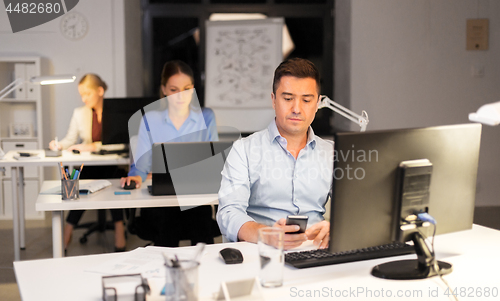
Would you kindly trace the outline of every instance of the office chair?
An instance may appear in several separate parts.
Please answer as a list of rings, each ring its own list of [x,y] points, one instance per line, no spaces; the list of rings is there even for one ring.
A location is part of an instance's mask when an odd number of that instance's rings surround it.
[[[80,244],[84,244],[88,241],[87,237],[93,233],[97,231],[101,232],[101,233],[106,231],[107,230],[114,230],[114,223],[111,221],[106,221],[106,209],[99,209],[98,212],[98,218],[96,222],[91,222],[79,224],[74,227],[74,229],[88,228],[87,229],[87,231],[81,236],[79,240]]]

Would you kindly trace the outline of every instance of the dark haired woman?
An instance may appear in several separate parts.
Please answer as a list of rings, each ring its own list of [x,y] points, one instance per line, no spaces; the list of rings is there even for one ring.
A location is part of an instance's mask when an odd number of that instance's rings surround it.
[[[198,103],[194,100],[194,79],[192,69],[182,61],[170,61],[165,64],[162,72],[161,85],[161,96],[166,98],[166,109],[146,112],[139,130],[137,145],[133,154],[136,159],[132,164],[128,177],[122,178],[121,185],[129,185],[131,180],[136,181],[136,188],[140,188],[142,182],[146,180],[147,176],[151,171],[152,160],[151,155],[151,143],[162,142],[178,142],[217,141],[218,137],[215,120],[215,116],[212,110],[208,108],[200,108]],[[182,211],[179,207],[141,208],[141,217],[137,222],[138,234],[141,238],[153,241],[156,246],[178,247],[180,240],[189,239],[194,246],[197,242],[213,243],[213,233],[218,229],[212,229],[215,225],[212,218],[212,206],[200,206]]]

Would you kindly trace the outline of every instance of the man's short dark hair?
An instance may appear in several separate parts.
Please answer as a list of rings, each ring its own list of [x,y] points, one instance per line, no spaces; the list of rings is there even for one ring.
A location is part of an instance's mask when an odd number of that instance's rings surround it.
[[[316,81],[317,85],[317,89],[318,95],[320,92],[320,77],[319,72],[315,65],[310,61],[306,59],[298,58],[292,58],[282,62],[277,68],[274,73],[273,88],[273,93],[275,94],[280,81],[283,76],[291,76],[299,78],[312,78]]]

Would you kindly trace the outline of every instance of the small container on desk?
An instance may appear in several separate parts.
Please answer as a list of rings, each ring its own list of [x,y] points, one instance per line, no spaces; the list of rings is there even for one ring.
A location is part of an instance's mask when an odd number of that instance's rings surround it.
[[[192,260],[182,260],[174,259],[170,260],[165,256],[166,262],[166,285],[164,289],[167,301],[198,301],[198,270],[199,262]]]
[[[62,179],[61,182],[61,186],[62,200],[78,200],[79,198],[79,180],[77,179],[70,180]]]

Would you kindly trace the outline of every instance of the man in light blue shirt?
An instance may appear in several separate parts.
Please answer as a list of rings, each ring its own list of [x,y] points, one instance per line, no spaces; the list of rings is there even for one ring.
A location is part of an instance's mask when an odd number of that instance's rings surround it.
[[[298,231],[299,226],[285,226],[286,215],[309,215],[309,227],[304,234],[285,234],[285,248],[289,249],[298,246],[308,239],[313,240],[318,247],[324,248],[328,246],[330,225],[323,218],[327,196],[332,184],[333,164],[333,143],[317,137],[310,126],[318,108],[320,87],[318,70],[310,61],[302,59],[290,59],[280,64],[275,72],[273,86],[272,101],[276,116],[266,129],[234,143],[222,173],[221,187],[219,191],[219,209],[217,215],[217,220],[222,233],[229,241],[243,241],[258,242],[258,228],[269,226],[282,227],[286,233]]]

